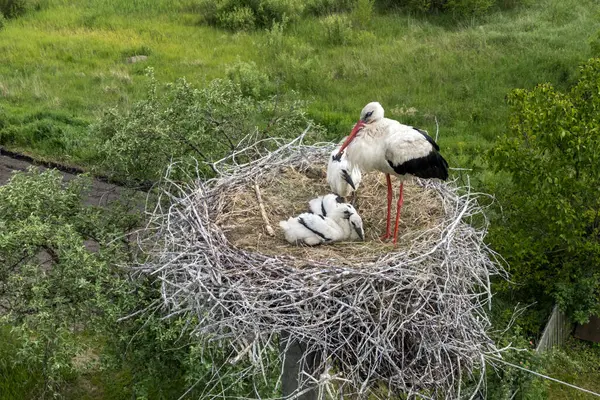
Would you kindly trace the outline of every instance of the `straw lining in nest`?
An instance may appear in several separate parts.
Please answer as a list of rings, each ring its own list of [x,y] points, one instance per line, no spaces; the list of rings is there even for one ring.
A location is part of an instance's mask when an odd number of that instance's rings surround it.
[[[358,192],[355,206],[363,221],[365,232],[365,242],[340,242],[312,247],[293,245],[284,240],[282,229],[278,226],[279,221],[308,211],[308,200],[330,192],[325,175],[327,157],[322,162],[312,165],[304,170],[292,167],[280,167],[279,171],[261,180],[260,191],[266,215],[275,232],[273,236],[268,234],[265,221],[261,215],[259,203],[252,184],[240,187],[226,195],[229,203],[215,222],[220,225],[233,246],[270,255],[285,255],[316,260],[327,260],[346,264],[373,260],[394,248],[389,242],[383,242],[378,238],[385,231],[387,199],[387,191],[384,175],[376,172],[368,174],[364,177]],[[404,186],[404,204],[399,229],[399,242],[397,249],[406,249],[415,238],[443,220],[443,206],[439,193],[434,189],[425,189],[420,181],[413,182],[407,181]],[[394,201],[393,212],[396,206]]]

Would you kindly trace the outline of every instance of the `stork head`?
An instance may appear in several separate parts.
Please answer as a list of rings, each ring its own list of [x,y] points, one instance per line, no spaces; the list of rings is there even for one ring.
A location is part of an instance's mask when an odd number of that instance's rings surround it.
[[[363,125],[377,121],[384,117],[384,110],[379,102],[371,102],[366,105],[361,111],[359,123],[363,121]]]
[[[363,223],[361,218],[357,213],[350,215],[349,221],[356,234],[357,238],[358,238],[362,241],[364,241],[364,232]],[[354,239],[354,234],[352,236]]]
[[[383,119],[384,115],[384,110],[379,102],[370,102],[363,108],[361,112],[359,121],[355,125],[350,134],[346,139],[342,145],[335,159],[340,159],[342,154],[345,149],[354,139],[359,132],[365,125],[373,123]]]
[[[361,218],[354,207],[348,203],[339,203],[334,218],[342,223],[348,223],[351,228],[351,239],[357,239],[364,240],[364,232],[363,223]]]

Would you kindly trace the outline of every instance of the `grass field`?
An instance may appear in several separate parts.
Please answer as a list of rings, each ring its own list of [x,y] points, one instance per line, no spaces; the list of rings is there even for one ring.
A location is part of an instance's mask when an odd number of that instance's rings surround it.
[[[250,33],[232,33],[199,25],[200,17],[189,1],[144,1],[113,3],[106,1],[52,1],[43,9],[7,23],[0,36],[0,104],[3,120],[0,130],[0,144],[42,157],[86,165],[95,151],[86,147],[86,128],[106,107],[126,107],[144,94],[145,68],[153,67],[157,78],[165,83],[183,75],[196,86],[203,86],[213,78],[225,76],[226,68],[238,61],[254,62],[278,83],[279,92],[294,89],[311,101],[309,115],[329,129],[326,139],[338,139],[347,133],[363,105],[372,100],[380,100],[391,117],[435,132],[435,117],[440,123],[440,143],[454,166],[475,167],[481,164],[478,156],[505,127],[508,113],[504,97],[514,87],[533,87],[536,83],[548,81],[560,86],[568,85],[574,78],[578,64],[592,55],[588,42],[600,27],[598,3],[590,0],[580,1],[541,0],[529,7],[494,13],[479,19],[456,21],[440,16],[421,17],[408,15],[377,13],[360,28],[334,29],[322,18],[306,19],[288,26],[282,31],[275,29]],[[127,56],[149,55],[145,62],[127,64]]]

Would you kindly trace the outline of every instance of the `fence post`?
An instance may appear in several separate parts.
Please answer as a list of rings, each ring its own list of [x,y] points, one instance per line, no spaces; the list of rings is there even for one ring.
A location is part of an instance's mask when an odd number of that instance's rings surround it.
[[[296,340],[290,341],[288,332],[282,332],[280,336],[280,351],[284,356],[284,360],[282,378],[282,394],[284,399],[291,398],[292,394],[302,391],[315,382],[311,382],[306,376],[307,373],[317,379],[319,378],[319,372],[317,368],[320,356],[317,352],[311,352],[305,355],[306,351],[306,345]],[[300,395],[292,398],[295,400],[319,400],[318,388],[315,387]]]
[[[555,305],[538,344],[536,348],[537,353],[549,350],[554,346],[561,346],[569,335],[571,334],[573,327],[570,321],[564,313],[560,311],[557,305]]]

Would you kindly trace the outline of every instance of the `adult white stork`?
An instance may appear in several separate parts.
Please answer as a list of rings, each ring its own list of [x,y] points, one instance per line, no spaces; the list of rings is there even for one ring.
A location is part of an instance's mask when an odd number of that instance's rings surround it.
[[[426,132],[384,117],[384,110],[379,102],[371,102],[362,109],[359,120],[355,125],[350,134],[344,142],[335,158],[340,160],[346,150],[348,160],[365,172],[376,170],[386,174],[387,186],[387,210],[386,231],[382,238],[387,239],[391,237],[390,227],[392,195],[391,174],[401,178],[393,239],[393,244],[397,242],[398,229],[401,208],[403,203],[403,182],[406,177],[413,176],[424,178],[438,178],[446,181],[448,174],[448,164],[439,151],[439,147],[436,143]]]
[[[349,196],[354,191],[357,189],[362,177],[360,169],[355,165],[350,162],[344,153],[340,158],[335,158],[341,148],[341,146],[332,151],[329,160],[327,170],[327,180],[333,193],[337,194],[338,196],[345,197]]]

